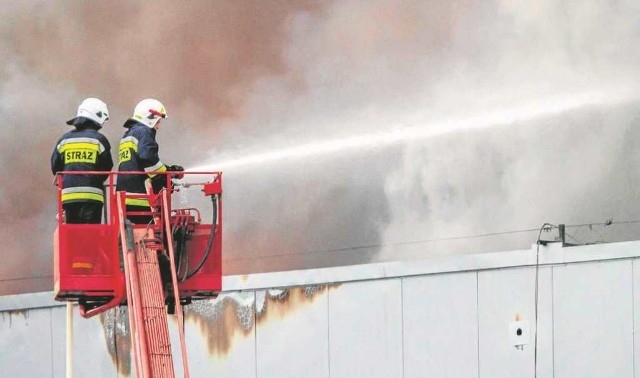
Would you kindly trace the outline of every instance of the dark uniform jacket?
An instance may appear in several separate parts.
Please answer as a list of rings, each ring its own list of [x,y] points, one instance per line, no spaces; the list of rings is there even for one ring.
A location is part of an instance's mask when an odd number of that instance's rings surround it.
[[[88,119],[81,119],[76,124],[76,129],[64,134],[58,141],[51,157],[51,169],[53,174],[63,171],[111,171],[113,164],[110,145],[106,137],[97,131],[100,126],[96,123]],[[63,203],[84,202],[89,201],[104,202],[103,193],[103,184],[108,175],[63,175],[63,182],[62,199]]]
[[[154,181],[161,182],[166,179],[164,175],[156,176],[155,173],[167,171],[167,167],[160,159],[158,155],[159,147],[156,141],[156,130],[134,120],[130,119],[125,122],[124,127],[128,128],[120,142],[119,149],[119,172],[126,172],[139,171],[150,172],[146,175],[125,175],[119,174],[117,182],[117,190],[132,193],[146,193],[145,181],[148,177]],[[149,206],[148,200],[142,199],[126,198],[126,204],[136,206]]]

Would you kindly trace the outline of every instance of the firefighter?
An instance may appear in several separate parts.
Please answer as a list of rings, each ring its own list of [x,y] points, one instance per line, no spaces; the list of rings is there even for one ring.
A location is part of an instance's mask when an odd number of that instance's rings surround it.
[[[169,171],[183,171],[183,167],[176,165],[166,166],[159,158],[159,147],[156,141],[156,134],[162,120],[167,118],[167,113],[162,103],[155,99],[144,99],[137,104],[132,117],[125,122],[124,126],[127,130],[120,142],[119,149],[119,172],[116,190],[131,193],[146,193],[145,179],[150,179],[155,194],[166,186],[167,181],[166,176],[158,173]],[[126,207],[128,212],[150,211],[149,200],[137,198],[126,198]],[[153,218],[149,215],[131,215],[127,218],[134,223],[150,223]],[[121,174],[125,172],[142,172],[148,172],[147,175]]]
[[[75,129],[66,133],[58,140],[51,157],[51,171],[55,175],[62,171],[110,171],[114,165],[111,155],[111,147],[106,137],[98,131],[109,118],[108,106],[98,98],[87,98],[78,107],[77,116],[65,122],[69,125],[73,125]],[[66,223],[75,224],[83,223],[100,224],[104,200],[103,184],[108,175],[77,175],[69,174],[63,176],[62,200]]]

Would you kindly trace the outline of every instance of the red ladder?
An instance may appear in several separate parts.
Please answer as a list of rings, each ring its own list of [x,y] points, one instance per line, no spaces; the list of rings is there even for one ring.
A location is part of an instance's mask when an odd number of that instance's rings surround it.
[[[157,238],[155,234],[156,230],[162,228],[151,225],[145,229],[133,227],[126,217],[125,192],[117,192],[118,213],[120,220],[120,232],[124,255],[124,265],[131,339],[134,359],[137,375],[143,377],[175,377],[172,358],[167,313],[165,309],[165,289],[162,282],[158,260],[158,253],[163,253],[164,248],[162,240]],[[163,218],[171,268],[172,288],[178,319],[178,325],[185,378],[189,376],[185,339],[183,329],[184,320],[179,295],[173,249],[173,243],[168,210],[168,198],[166,190],[162,190],[162,216],[156,212],[153,217],[157,221]]]

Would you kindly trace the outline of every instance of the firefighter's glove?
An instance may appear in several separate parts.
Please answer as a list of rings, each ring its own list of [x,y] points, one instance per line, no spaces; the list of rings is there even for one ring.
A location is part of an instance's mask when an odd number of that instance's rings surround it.
[[[184,168],[182,166],[178,165],[171,165],[167,167],[167,171],[174,171],[179,172],[184,171]]]
[[[178,165],[171,165],[167,167],[167,171],[172,172],[183,172],[184,170],[184,168],[182,166]],[[171,177],[174,178],[180,179],[183,178],[184,175],[179,173],[177,174],[172,174]]]
[[[155,194],[159,193],[162,189],[166,187],[167,183],[167,179],[165,175],[157,175],[152,178],[151,179],[151,183],[153,190]]]

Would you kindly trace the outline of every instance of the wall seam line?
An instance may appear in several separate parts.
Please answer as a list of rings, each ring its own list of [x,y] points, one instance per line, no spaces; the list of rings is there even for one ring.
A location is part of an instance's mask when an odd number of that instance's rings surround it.
[[[254,367],[255,377],[258,378],[258,363],[257,340],[257,299],[256,295],[257,291],[253,290],[254,302],[254,317],[253,321],[254,325]],[[265,290],[265,308],[267,304],[267,298],[268,294]],[[266,312],[266,307],[265,310]]]
[[[52,377],[55,377],[54,364],[54,357],[53,338],[53,331],[54,327],[53,322],[53,311],[51,307],[50,310],[50,337],[51,357],[51,371]],[[65,347],[66,349],[66,344]]]
[[[631,287],[632,299],[631,303],[632,313],[632,376],[635,377],[636,364],[635,363],[635,340],[636,336],[635,327],[635,286],[634,282],[635,280],[634,275],[634,271],[635,259],[631,259]]]
[[[400,278],[401,300],[401,336],[402,370],[402,377],[404,378],[405,376],[405,359],[404,336],[404,283],[404,279]]]
[[[330,337],[330,307],[329,309],[330,303],[330,294],[331,290],[329,285],[327,285],[327,357],[328,373],[328,377],[330,378],[331,376],[331,362]]]
[[[477,377],[479,378],[481,374],[480,371],[480,334],[479,303],[479,271],[476,271],[476,313],[477,335]]]
[[[552,266],[550,271],[551,277],[551,288],[550,292],[551,300],[551,325],[550,323],[551,331],[551,342],[550,340],[551,346],[552,356],[551,365],[552,377],[555,377],[555,324],[554,317],[555,319],[554,298],[554,272],[555,268]]]

